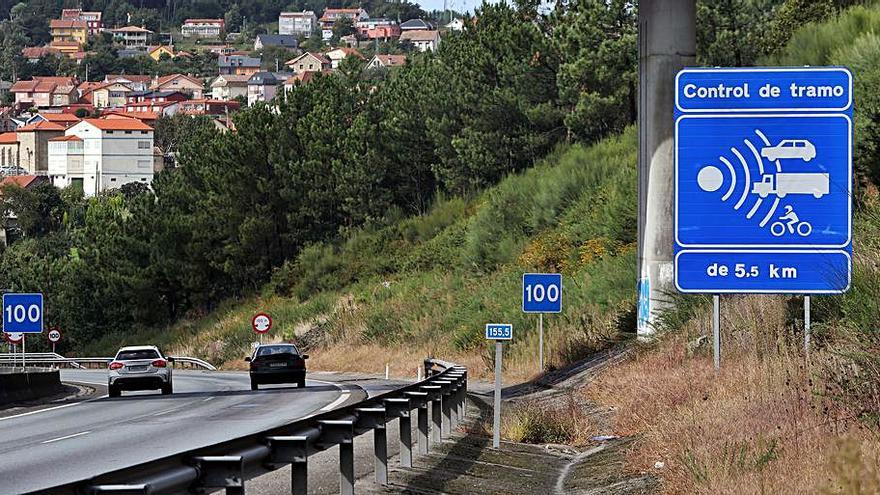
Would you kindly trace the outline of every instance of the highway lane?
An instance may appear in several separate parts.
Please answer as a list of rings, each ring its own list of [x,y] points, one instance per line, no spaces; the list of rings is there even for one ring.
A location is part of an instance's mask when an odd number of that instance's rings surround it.
[[[258,391],[250,391],[247,373],[174,371],[175,394],[165,397],[155,392],[124,392],[121,398],[103,398],[0,418],[0,486],[0,492],[13,494],[39,490],[55,485],[85,478],[138,463],[263,430],[365,398],[368,392],[354,384],[337,384],[309,379],[305,390],[292,386],[267,386]],[[106,384],[106,370],[63,370],[62,380],[99,385]]]

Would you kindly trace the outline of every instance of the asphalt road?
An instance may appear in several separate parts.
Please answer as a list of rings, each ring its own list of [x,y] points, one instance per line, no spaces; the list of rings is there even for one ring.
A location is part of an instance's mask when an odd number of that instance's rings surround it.
[[[55,485],[82,479],[127,466],[259,431],[355,402],[393,387],[391,381],[350,379],[341,375],[311,375],[305,389],[282,385],[261,387],[260,391],[250,391],[247,373],[174,371],[175,393],[165,397],[156,392],[124,392],[121,398],[104,397],[55,407],[44,408],[0,418],[0,476],[2,493],[20,493],[40,490]],[[91,384],[106,388],[106,370],[63,370],[63,381]]]

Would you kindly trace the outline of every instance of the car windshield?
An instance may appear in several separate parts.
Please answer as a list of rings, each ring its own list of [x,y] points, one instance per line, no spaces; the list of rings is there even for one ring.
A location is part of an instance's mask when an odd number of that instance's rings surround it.
[[[298,354],[296,347],[292,345],[274,345],[272,346],[264,346],[260,347],[257,351],[257,357],[265,356],[269,356],[279,354]]]
[[[160,357],[157,351],[150,349],[144,350],[135,350],[121,351],[117,354],[116,361],[132,360],[151,359],[156,359]]]

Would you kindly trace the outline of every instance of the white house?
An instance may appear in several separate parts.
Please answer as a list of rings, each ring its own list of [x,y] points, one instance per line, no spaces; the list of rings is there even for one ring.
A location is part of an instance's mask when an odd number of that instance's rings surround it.
[[[410,42],[418,50],[422,52],[431,51],[436,51],[439,47],[441,39],[438,31],[418,30],[411,31],[405,31],[401,34],[400,39],[401,42]]]
[[[149,38],[154,32],[137,26],[127,26],[111,30],[114,40],[126,49],[130,50],[147,51],[149,44]]]
[[[310,37],[314,31],[317,25],[317,17],[313,11],[304,11],[300,12],[281,12],[279,15],[279,35],[290,35]]]
[[[149,184],[153,179],[153,129],[139,120],[131,118],[84,119],[84,120],[66,130],[65,135],[50,140],[48,154],[48,174],[55,187],[81,186],[85,196],[93,196],[103,191],[118,188],[127,183],[138,182]]]
[[[456,18],[444,26],[447,30],[452,31],[463,31],[465,26],[464,21],[460,18]]]
[[[221,34],[225,32],[225,23],[224,19],[186,19],[181,27],[181,35],[185,38],[195,37],[200,38],[211,38],[213,39],[220,38]]]

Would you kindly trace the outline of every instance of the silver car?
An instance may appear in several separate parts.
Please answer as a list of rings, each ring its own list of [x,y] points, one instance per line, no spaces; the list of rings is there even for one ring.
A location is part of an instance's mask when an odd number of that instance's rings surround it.
[[[175,360],[171,357],[165,358],[156,346],[132,346],[121,348],[109,365],[108,392],[110,397],[119,397],[122,390],[151,390],[160,389],[163,395],[171,394],[173,390],[172,372],[171,363]]]

